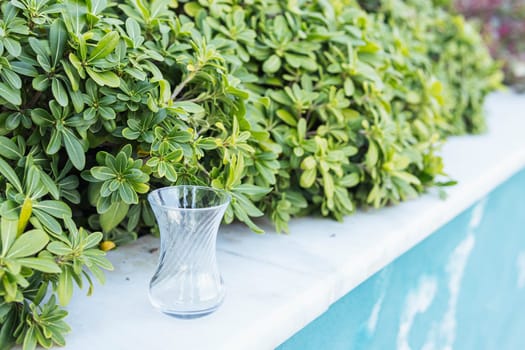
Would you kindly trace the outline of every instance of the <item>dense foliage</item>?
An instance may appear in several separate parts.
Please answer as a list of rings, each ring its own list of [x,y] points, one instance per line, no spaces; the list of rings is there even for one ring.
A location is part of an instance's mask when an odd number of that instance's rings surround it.
[[[264,1],[248,2],[231,0],[218,3],[185,2],[184,13],[194,19],[198,28],[227,58],[233,74],[239,77],[251,95],[247,119],[267,130],[283,149],[277,181],[271,194],[264,199],[262,207],[269,212],[278,229],[285,229],[290,216],[319,212],[339,219],[353,211],[356,206],[371,205],[378,207],[412,197],[434,183],[435,177],[443,173],[442,161],[435,151],[444,135],[483,131],[482,107],[485,94],[498,86],[500,77],[498,67],[491,59],[473,27],[462,19],[435,7],[428,1],[409,3],[402,1],[363,1],[363,8],[356,1],[309,1],[298,4],[284,1]]]
[[[397,31],[407,31],[416,35],[415,41],[422,43],[420,47],[429,60],[431,71],[439,80],[442,86],[444,102],[444,106],[440,112],[445,119],[445,124],[441,124],[445,135],[482,132],[485,127],[483,112],[483,103],[487,94],[500,86],[502,77],[499,65],[491,57],[487,48],[484,44],[478,28],[472,23],[468,22],[461,16],[452,14],[439,7],[432,7],[432,1],[404,0],[386,0],[377,3],[375,7],[369,9],[373,14],[387,17],[391,27]]]
[[[262,215],[247,196],[259,197],[270,191],[269,186],[260,187],[247,180],[265,171],[279,150],[264,131],[252,132],[245,118],[245,93],[236,87],[236,79],[230,77],[222,56],[204,41],[189,22],[183,23],[168,9],[169,1],[111,3],[102,0],[88,1],[3,1],[1,6],[0,85],[0,187],[1,218],[0,295],[0,343],[3,349],[14,341],[31,350],[37,343],[46,346],[64,343],[63,334],[68,329],[61,319],[66,315],[56,305],[55,294],[62,306],[68,303],[75,283],[81,286],[85,277],[91,285],[91,275],[103,281],[102,268],[112,268],[96,245],[104,249],[135,238],[139,231],[148,232],[155,222],[143,195],[152,188],[186,182],[213,185],[231,192],[235,200],[225,216],[230,222],[235,216],[257,230],[248,217]],[[52,286],[53,296],[47,299],[48,284]]]
[[[72,296],[73,285],[92,284],[92,276],[103,282],[102,269],[112,269],[102,251],[136,238],[141,233],[155,232],[153,216],[144,196],[151,188],[184,183],[208,185],[231,192],[232,202],[225,216],[226,223],[238,219],[260,233],[252,218],[268,213],[279,231],[286,231],[290,216],[318,213],[340,219],[360,206],[383,206],[416,196],[443,174],[443,164],[436,151],[445,135],[480,130],[482,98],[498,83],[497,68],[480,45],[479,36],[464,21],[430,5],[397,1],[369,2],[362,8],[356,1],[307,1],[264,0],[249,2],[233,0],[208,1],[126,0],[109,2],[105,0],[13,0],[0,2],[0,280],[0,350],[19,342],[26,349],[64,343],[65,313],[57,304],[66,305]],[[418,21],[407,21],[407,16],[418,16]]]

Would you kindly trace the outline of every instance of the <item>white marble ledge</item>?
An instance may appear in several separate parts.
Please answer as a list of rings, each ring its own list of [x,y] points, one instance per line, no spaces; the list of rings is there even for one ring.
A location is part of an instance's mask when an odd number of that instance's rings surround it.
[[[434,194],[427,194],[418,199],[390,208],[356,214],[339,223],[326,219],[304,218],[291,222],[291,235],[266,234],[257,236],[241,225],[223,227],[218,243],[220,268],[227,287],[226,301],[217,312],[204,318],[193,320],[178,320],[159,313],[150,306],[147,294],[147,286],[156,264],[157,254],[149,251],[158,246],[158,239],[146,237],[109,255],[115,266],[115,272],[109,273],[106,285],[96,287],[93,297],[86,297],[78,290],[70,306],[67,320],[74,330],[67,338],[67,349],[82,350],[189,349],[193,350],[222,349],[273,349],[326,310],[331,304],[464,210],[505,180],[525,166],[525,96],[520,97],[507,92],[492,95],[487,104],[490,132],[484,135],[452,138],[443,149],[447,172],[460,183],[448,191],[448,200],[442,201]]]

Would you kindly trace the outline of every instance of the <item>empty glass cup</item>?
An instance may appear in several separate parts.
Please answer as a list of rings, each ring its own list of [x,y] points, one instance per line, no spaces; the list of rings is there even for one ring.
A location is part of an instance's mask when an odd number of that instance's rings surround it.
[[[159,260],[157,269],[150,283],[150,299],[153,305],[164,313],[181,318],[192,318],[206,315],[216,310],[223,301],[225,291],[222,279],[219,272],[216,259],[216,238],[219,226],[225,211],[230,201],[230,196],[226,192],[207,187],[187,185],[161,188],[151,192],[148,197],[159,226],[161,239]]]

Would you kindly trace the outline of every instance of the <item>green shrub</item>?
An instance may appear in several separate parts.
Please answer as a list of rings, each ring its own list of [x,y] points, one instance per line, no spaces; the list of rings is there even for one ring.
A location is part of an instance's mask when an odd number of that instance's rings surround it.
[[[232,70],[251,92],[251,103],[248,109],[248,118],[268,131],[282,148],[277,184],[263,204],[280,230],[285,230],[290,216],[316,213],[341,219],[357,206],[381,206],[413,197],[434,183],[434,178],[443,172],[441,158],[434,153],[440,142],[440,130],[448,125],[442,115],[444,100],[442,85],[432,73],[432,64],[426,53],[427,46],[414,40],[414,33],[397,33],[389,26],[364,12],[357,4],[334,2],[335,7],[326,2],[310,1],[295,5],[285,1],[265,1],[250,3],[223,0],[220,12],[212,5],[205,7],[199,2],[187,2],[184,8],[187,14],[194,17],[200,31],[207,34],[208,42],[214,43],[229,60]]]
[[[481,37],[479,28],[473,23],[465,21],[463,17],[444,10],[438,6],[433,6],[430,0],[386,0],[376,2],[375,6],[367,8],[378,17],[385,19],[389,26],[394,30],[415,34],[414,42],[418,42],[422,45],[423,53],[430,61],[431,72],[438,78],[443,87],[443,95],[445,104],[442,116],[446,122],[441,127],[443,136],[468,133],[479,133],[485,130],[485,123],[483,111],[483,103],[487,94],[499,88],[503,77],[499,64],[492,59],[488,50]],[[369,2],[361,1],[365,5]]]
[[[66,305],[71,297],[74,282],[81,287],[86,281],[91,285],[91,275],[103,282],[102,269],[112,268],[97,245],[104,250],[136,238],[138,232],[148,232],[154,227],[154,220],[144,195],[152,188],[178,183],[193,183],[211,185],[232,192],[232,205],[226,214],[227,222],[237,218],[257,230],[250,217],[264,214],[251,202],[268,193],[276,171],[279,148],[264,130],[253,131],[245,116],[245,92],[237,88],[238,79],[230,76],[223,57],[196,32],[191,22],[181,22],[165,0],[149,2],[134,1],[110,2],[103,0],[80,2],[72,0],[58,1],[11,0],[1,3],[0,68],[0,214],[1,218],[0,293],[0,348],[5,348],[15,341],[30,349],[37,345],[64,344],[63,334],[69,329],[62,319],[66,314],[55,304]],[[52,297],[47,297],[48,286],[52,286]]]
[[[433,27],[435,38],[430,53],[435,62],[435,74],[445,83],[447,94],[446,98],[451,102],[451,118],[449,122],[452,126],[451,134],[478,133],[483,132],[486,128],[484,114],[484,101],[488,93],[500,88],[503,77],[500,64],[493,60],[479,33],[479,29],[459,15],[454,16],[442,10],[438,10]],[[441,46],[441,50],[436,49]]]

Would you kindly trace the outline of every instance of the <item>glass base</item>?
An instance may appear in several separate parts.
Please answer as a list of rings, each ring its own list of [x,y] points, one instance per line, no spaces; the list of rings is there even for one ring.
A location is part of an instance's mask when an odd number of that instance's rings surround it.
[[[209,315],[214,312],[219,308],[222,303],[222,300],[220,303],[215,306],[214,307],[202,310],[195,311],[191,311],[169,310],[161,310],[163,313],[169,316],[181,319],[194,319],[203,317]]]
[[[163,313],[169,316],[181,319],[193,319],[206,316],[216,311],[222,304],[224,300],[226,292],[225,288],[223,286],[220,292],[214,300],[209,300],[208,302],[197,305],[174,303],[169,304],[163,303],[159,303],[159,299],[154,298],[150,292],[150,301],[154,307]],[[165,298],[160,300],[167,300]]]

